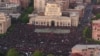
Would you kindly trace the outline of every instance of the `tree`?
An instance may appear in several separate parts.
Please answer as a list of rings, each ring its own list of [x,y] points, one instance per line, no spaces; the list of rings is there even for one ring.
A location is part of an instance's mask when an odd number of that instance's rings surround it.
[[[21,22],[26,23],[30,22],[29,21],[29,18],[27,14],[25,15],[21,18]]]
[[[96,19],[100,19],[100,13],[96,15]]]
[[[29,21],[28,13],[29,14],[31,14],[32,13],[34,9],[33,8],[33,0],[29,0],[31,1],[28,8],[24,10],[24,11],[21,15],[18,20],[23,23],[28,23]]]
[[[17,50],[13,48],[9,50],[8,49],[7,56],[20,56]]]
[[[4,55],[0,50],[0,56],[4,56]]]
[[[31,55],[34,56],[43,56],[43,53],[41,51],[37,50]]]
[[[83,56],[81,54],[77,53],[72,53],[71,56]]]
[[[46,56],[55,56],[53,54],[49,54]]]
[[[85,29],[83,31],[83,36],[85,37],[89,37],[87,38],[91,37],[91,29],[89,27],[85,27]]]

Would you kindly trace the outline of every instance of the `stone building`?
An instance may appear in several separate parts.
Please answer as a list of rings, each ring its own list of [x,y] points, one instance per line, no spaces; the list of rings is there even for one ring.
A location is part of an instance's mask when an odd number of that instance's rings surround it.
[[[30,19],[28,24],[31,24],[43,26],[55,26],[53,27],[60,26],[64,26],[67,27],[65,26],[69,27],[73,26],[77,27],[79,22],[79,13],[74,13],[76,12],[70,13],[70,14],[69,18],[68,16],[62,16],[62,13],[60,5],[59,5],[56,3],[53,2],[51,3],[52,2],[48,3],[47,4],[45,8],[45,12],[41,15],[43,16],[39,15],[33,14],[29,15]],[[44,14],[45,15],[43,15],[43,14]]]
[[[7,29],[11,26],[11,18],[7,15],[3,13],[0,13],[0,34],[2,34],[6,33]]]
[[[61,10],[64,11],[69,8],[69,0],[34,0],[34,9],[38,12],[44,12],[46,4],[49,2],[53,2],[52,1],[56,3],[61,6]]]
[[[27,8],[29,6],[30,0],[20,0],[21,6],[23,8]]]
[[[79,16],[81,19],[84,14],[85,6],[83,5],[78,5],[73,9],[65,9],[67,10],[63,12],[67,12],[70,13],[74,12],[79,13]]]
[[[15,13],[19,12],[19,5],[17,4],[9,3],[11,4],[7,3],[3,3],[1,4],[0,5],[0,12],[9,13]]]
[[[10,4],[11,3],[19,4],[20,6],[20,0],[9,0]]]
[[[14,18],[18,18],[20,15],[20,5],[19,4],[9,3],[0,3],[0,12],[6,13],[7,14]],[[16,16],[15,17],[15,15],[16,15]]]
[[[11,3],[19,4],[22,8],[27,8],[29,6],[30,0],[9,0],[10,4]]]
[[[100,56],[100,45],[75,45],[72,49],[72,53],[71,51],[72,55],[74,53],[78,53],[82,55],[83,56]]]
[[[100,41],[100,20],[93,20],[92,23],[92,37],[95,41],[96,40]]]
[[[43,12],[45,8],[46,2],[48,0],[34,0],[34,10],[38,12]]]
[[[69,2],[70,4],[69,0],[55,0],[55,2],[56,2],[61,6],[61,10],[64,11],[69,8]]]

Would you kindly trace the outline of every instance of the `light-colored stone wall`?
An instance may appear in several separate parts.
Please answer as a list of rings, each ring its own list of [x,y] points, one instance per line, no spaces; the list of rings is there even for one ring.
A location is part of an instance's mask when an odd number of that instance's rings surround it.
[[[9,0],[10,3],[20,4],[20,0]]]
[[[11,18],[5,14],[4,13],[0,13],[0,34],[2,34],[6,33],[7,29],[11,26]]]
[[[71,26],[71,18],[66,17],[62,17],[56,16],[58,17],[52,16],[54,17],[50,16],[38,16],[35,18],[31,18],[29,24],[31,24],[43,26],[52,26],[51,23],[53,20],[54,22],[54,26]],[[67,19],[67,20],[66,21],[66,19]]]
[[[77,27],[79,22],[79,13],[73,12],[74,13],[70,13],[70,17],[64,16],[62,16],[62,14],[61,7],[56,3],[47,3],[46,7],[44,8],[46,8],[44,13],[46,14],[43,16],[38,15],[34,14],[31,14],[29,22],[29,24],[39,25],[44,26],[52,26],[52,22],[53,22],[54,26],[69,26],[67,27],[72,26],[73,26]]]
[[[47,3],[47,5],[45,9],[45,16],[61,16],[62,15],[61,8],[58,4],[54,3]]]
[[[46,4],[46,0],[34,0],[34,9],[38,12],[42,12],[40,11],[44,12]]]
[[[34,9],[38,12],[44,11],[46,4],[52,0],[34,0]],[[69,0],[54,0],[54,2],[55,2],[59,5],[61,6],[61,10],[64,11],[69,8]]]
[[[79,13],[73,12],[70,14],[71,20],[71,22],[72,26],[76,26],[77,27],[79,23]]]

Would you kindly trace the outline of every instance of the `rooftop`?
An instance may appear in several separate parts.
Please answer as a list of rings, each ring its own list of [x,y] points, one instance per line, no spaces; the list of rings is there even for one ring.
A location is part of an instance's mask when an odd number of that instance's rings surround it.
[[[78,45],[80,44],[76,45],[71,49],[76,49],[80,50],[87,49],[95,48],[99,48],[100,50],[100,45],[95,45],[97,44],[91,45]]]
[[[94,23],[100,23],[100,19],[96,20],[91,21]]]
[[[19,5],[18,4],[8,3],[2,3],[4,4],[0,4],[0,8],[9,8],[18,7]]]

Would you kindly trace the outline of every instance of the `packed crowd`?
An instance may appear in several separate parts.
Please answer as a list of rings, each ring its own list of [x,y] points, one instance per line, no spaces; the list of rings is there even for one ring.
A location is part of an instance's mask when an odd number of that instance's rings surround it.
[[[29,51],[31,52],[37,50],[37,49],[42,51],[47,54],[50,53],[57,55],[64,55],[64,56],[68,55],[71,50],[72,47],[77,44],[85,43],[83,38],[80,36],[82,36],[80,32],[81,31],[77,31],[79,30],[75,28],[70,28],[71,32],[67,34],[55,34],[51,32],[52,33],[38,33],[34,32],[34,31],[36,27],[32,25],[18,24],[17,23],[14,29],[11,33],[4,37],[0,38],[0,49],[2,49],[2,47],[6,47],[3,49],[15,48],[19,50],[20,51],[25,52]]]

